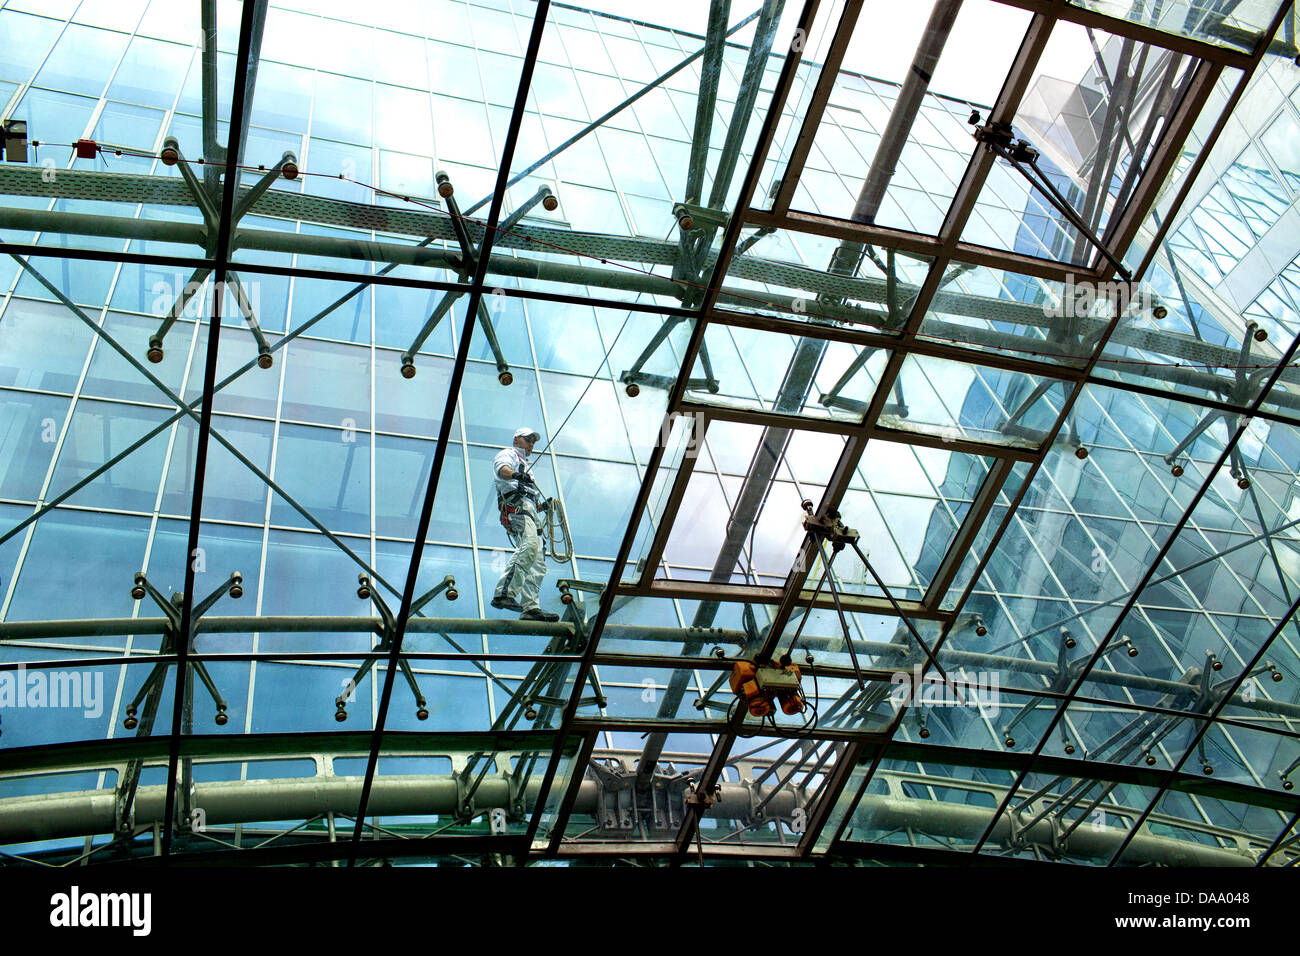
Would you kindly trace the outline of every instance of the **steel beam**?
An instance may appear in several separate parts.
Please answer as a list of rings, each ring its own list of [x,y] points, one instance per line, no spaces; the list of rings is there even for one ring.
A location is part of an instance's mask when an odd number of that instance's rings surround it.
[[[819,69],[817,82],[801,123],[798,135],[786,163],[770,214],[773,220],[765,225],[775,229],[787,214],[826,107],[838,79],[843,58],[851,41],[862,6],[861,0],[845,0],[839,25]]]
[[[408,572],[396,620],[385,679],[380,695],[376,723],[370,746],[365,777],[356,814],[357,823],[352,833],[349,866],[354,865],[363,833],[363,822],[376,773],[395,676],[412,610],[415,589],[456,407],[460,400],[460,387],[467,363],[475,319],[481,301],[491,253],[505,197],[507,181],[523,118],[528,93],[550,7],[549,0],[539,0],[534,13],[528,45],[522,65],[514,104],[501,152],[496,189],[491,203],[475,265],[464,324],[449,384],[434,457],[416,530]],[[560,755],[553,751],[548,769],[548,780]]]
[[[273,819],[315,819],[326,813],[349,815],[355,809],[363,780],[357,775],[195,783],[193,804],[204,811],[205,826],[212,828]],[[114,819],[112,790],[0,798],[0,844],[40,842],[111,832]],[[990,823],[991,809],[941,801],[866,793],[858,802],[853,816],[879,832],[906,827],[929,834],[971,842]],[[458,780],[454,775],[385,775],[371,788],[369,802],[374,816],[436,815],[453,817],[461,810]],[[1132,861],[1166,865],[1253,866],[1255,858],[1238,850],[1143,832],[1128,845]],[[761,788],[745,783],[723,783],[712,811],[719,819],[744,820],[751,816],[756,798],[761,792],[768,800],[765,810],[769,817],[789,816],[800,803],[794,787]],[[508,807],[519,795],[527,805],[535,806],[541,791],[537,777],[528,779],[519,794],[503,773],[485,777],[475,795],[475,808]],[[1072,833],[1067,852],[1090,857],[1110,855],[1123,842],[1123,831],[1090,828]],[[136,790],[136,828],[138,832],[154,821],[165,821],[166,787],[145,786]],[[1008,845],[1013,837],[1047,847],[1057,846],[1054,828],[1045,820],[1025,831],[1015,832],[1006,818],[994,829],[994,842]],[[596,779],[581,779],[573,795],[573,813],[596,815],[600,790]],[[422,841],[424,852],[439,852],[440,839],[416,832],[411,839]],[[1158,818],[1183,830],[1195,829],[1179,818]],[[671,845],[639,846],[640,852],[665,853]],[[226,862],[239,863],[239,851],[221,854]],[[601,842],[589,848],[606,856],[609,844]],[[579,848],[562,842],[556,851],[577,852]],[[1271,865],[1285,865],[1289,860],[1278,854]],[[1253,834],[1239,833],[1240,839],[1250,840]]]

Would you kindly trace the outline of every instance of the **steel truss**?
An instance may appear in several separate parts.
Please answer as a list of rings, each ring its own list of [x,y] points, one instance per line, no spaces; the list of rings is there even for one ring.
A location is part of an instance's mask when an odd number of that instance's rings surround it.
[[[319,768],[313,777],[198,783],[189,788],[193,807],[182,837],[188,854],[212,844],[246,852],[299,842],[340,844],[339,822],[352,822],[362,777],[336,774],[334,764],[365,752],[338,735],[324,735],[304,749],[296,735],[273,738],[194,739],[186,744],[186,760],[197,767],[238,754],[247,759],[274,759],[279,754],[308,755]],[[510,760],[540,753],[547,735],[478,734],[440,744],[437,733],[404,745],[403,756],[448,759],[450,774],[386,775],[375,787],[365,843],[391,838],[423,844],[481,839],[493,852],[505,852],[538,797],[538,778],[509,769]],[[670,771],[655,782],[652,810],[637,813],[633,751],[593,751],[587,772],[579,777],[573,811],[594,823],[565,842],[560,855],[603,853],[606,843],[669,839],[683,810],[691,779],[699,773],[698,755],[668,754]],[[901,826],[967,846],[992,815],[989,810],[949,801],[913,797],[917,788],[1001,796],[1006,788],[966,778],[949,778],[909,771],[881,771],[886,794],[864,796],[854,815],[859,825],[887,830]],[[740,826],[731,835],[702,844],[711,854],[740,846],[755,847],[742,835],[757,830],[795,833],[818,793],[806,785],[793,783],[785,753],[781,757],[740,755],[731,764],[743,782],[722,784],[713,813]],[[9,845],[108,833],[117,821],[113,790],[0,798],[0,840]],[[1187,839],[1159,835],[1148,827],[1137,839],[1136,860],[1167,865],[1290,865],[1300,850],[1291,849],[1260,860],[1254,834],[1157,815],[1151,823],[1186,830]],[[1066,827],[1079,816],[1061,810],[1046,824],[1043,813],[1005,829],[998,842],[1007,850],[1037,849],[1049,858],[1106,856],[1124,835],[1121,831]],[[86,853],[44,852],[24,859],[57,861],[146,859],[161,853],[159,834],[166,798],[164,785],[139,787],[126,839],[86,846]],[[149,749],[97,746],[70,758],[95,767],[160,767],[162,740],[143,740]],[[1025,806],[1053,808],[1071,793],[1048,786]],[[271,817],[302,821],[278,830],[244,825]],[[493,754],[497,767],[487,774],[475,766],[475,754]],[[395,823],[391,818],[435,815],[440,819],[414,825]],[[1201,782],[1193,777],[1174,781],[1193,792]],[[1133,814],[1137,810],[1108,803],[1107,812]],[[791,751],[808,747],[811,741],[791,740]],[[1226,849],[1205,846],[1208,835]],[[334,851],[341,860],[348,850],[341,844]],[[477,739],[481,746],[474,754],[467,752]],[[398,855],[420,852],[409,846]]]

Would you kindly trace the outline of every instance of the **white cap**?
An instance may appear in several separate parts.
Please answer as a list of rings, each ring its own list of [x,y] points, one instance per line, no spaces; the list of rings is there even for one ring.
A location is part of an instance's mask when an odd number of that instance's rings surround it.
[[[539,440],[541,436],[534,430],[529,427],[521,427],[515,431],[514,436],[515,439],[526,437],[535,442]]]

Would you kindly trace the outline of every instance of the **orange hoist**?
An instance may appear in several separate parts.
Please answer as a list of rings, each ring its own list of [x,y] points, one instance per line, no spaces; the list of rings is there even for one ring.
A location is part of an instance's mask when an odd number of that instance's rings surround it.
[[[788,715],[803,713],[807,706],[801,686],[801,673],[799,667],[791,662],[789,655],[783,655],[779,663],[742,660],[734,664],[730,679],[731,689],[748,708],[750,715],[761,718],[771,716],[779,705],[782,712]]]

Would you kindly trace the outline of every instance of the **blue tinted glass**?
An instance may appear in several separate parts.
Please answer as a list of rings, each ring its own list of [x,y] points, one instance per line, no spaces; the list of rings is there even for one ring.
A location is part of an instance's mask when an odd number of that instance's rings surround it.
[[[377,345],[405,350],[409,347],[445,293],[437,291],[383,285],[374,287],[375,305],[375,340]],[[440,321],[423,343],[421,351],[449,356],[454,354],[453,331],[459,321],[448,312]],[[394,275],[402,277],[414,277],[415,269],[396,269]]]
[[[77,304],[98,308],[106,301],[116,266],[110,262],[38,259],[33,258],[30,263],[49,281]],[[122,249],[120,240],[78,237],[49,233],[42,236],[41,245],[81,248],[101,248]],[[17,294],[45,298],[52,298],[49,290],[29,273],[23,272],[16,288]],[[55,211],[82,212],[73,203],[61,200],[55,203]]]
[[[164,109],[171,108],[180,83],[193,55],[193,50],[188,47],[138,36],[133,38],[108,90],[108,95],[114,99]],[[263,72],[259,69],[259,85]]]
[[[122,404],[81,399],[76,404],[59,452],[52,485],[61,490],[89,474],[151,431],[168,417],[164,410]],[[154,438],[95,479],[69,499],[72,504],[115,510],[152,511],[157,497],[166,447],[165,434]]]
[[[514,369],[514,383],[505,388],[498,383],[496,367],[472,361],[466,368],[460,403],[465,419],[466,436],[470,442],[483,442],[504,447],[512,443],[515,430],[526,425],[542,433],[540,401],[538,397],[535,374],[522,369]]]
[[[212,417],[212,435],[206,461],[202,514],[205,519],[253,522],[260,525],[264,518],[268,486],[257,474],[231,452],[221,439],[230,443],[265,474],[270,472],[273,423],[218,415]],[[179,421],[168,467],[160,509],[166,514],[186,515],[192,506],[197,426],[192,417],[186,416]]]
[[[376,509],[375,518],[377,534],[395,537],[414,538],[432,465],[436,442],[377,435],[375,442]],[[445,457],[428,535],[431,540],[469,543],[468,518],[462,445],[453,443]]]
[[[351,429],[308,428],[284,424],[280,430],[276,453],[275,479],[280,487],[332,531],[368,534],[370,529],[370,443],[368,434]],[[271,519],[273,524],[303,527],[308,526],[304,518],[277,494],[272,500]]]
[[[293,303],[291,323],[295,328],[329,308],[329,313],[312,327],[311,335],[367,344],[371,337],[371,293],[369,289],[361,291],[335,307],[336,302],[353,290],[354,285],[295,277],[293,281]],[[305,267],[337,271],[341,270],[354,271],[357,263],[341,260],[313,259],[300,263]]]
[[[369,406],[370,354],[369,349],[299,338],[286,349],[284,395],[280,406],[283,418],[329,425],[346,429],[368,429],[370,424]]]
[[[133,573],[143,567],[150,523],[148,518],[58,509],[42,517],[36,524],[7,616],[7,620],[70,619],[131,616],[134,605],[129,593]],[[155,613],[141,603],[141,615],[162,616],[160,611]],[[78,555],[93,556],[93,559],[79,560]]]
[[[4,389],[0,391],[0,496],[13,499],[35,500],[40,494],[55,447],[67,415],[69,399],[32,393],[14,392]]]
[[[68,26],[56,43],[36,78],[36,84],[46,88],[96,96],[102,93],[129,40],[126,34],[74,24]]]
[[[32,77],[32,73],[41,63],[49,51],[61,29],[60,23],[54,20],[6,10],[0,12],[0,34],[10,38],[22,37],[24,42],[10,42],[0,45],[0,77],[18,84],[27,83]]]

